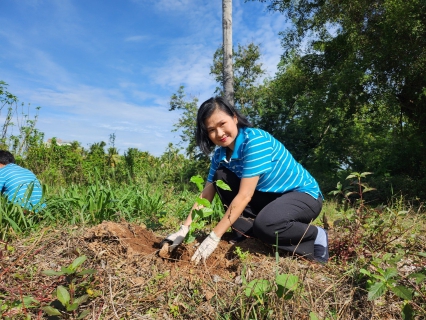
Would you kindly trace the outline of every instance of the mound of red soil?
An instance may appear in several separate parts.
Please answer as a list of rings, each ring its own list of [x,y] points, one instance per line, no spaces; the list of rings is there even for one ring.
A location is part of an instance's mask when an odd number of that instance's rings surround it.
[[[92,228],[87,231],[84,237],[86,240],[91,242],[90,247],[94,248],[102,243],[108,243],[115,242],[120,244],[123,248],[123,252],[127,254],[130,257],[134,255],[149,255],[154,253],[158,250],[157,245],[159,239],[150,231],[143,226],[132,224],[126,222],[118,223],[108,221],[104,221],[103,223]]]
[[[160,243],[163,239],[144,227],[137,225],[124,222],[118,223],[107,221],[88,230],[83,238],[88,242],[88,246],[97,256],[101,252],[107,252],[116,245],[119,249],[119,255],[128,259],[141,258],[149,256],[153,256],[158,259],[162,259],[164,264],[179,265],[180,268],[194,267],[191,259],[197,248],[204,238],[203,235],[190,244],[182,244],[170,253],[163,250],[163,254],[159,255],[160,249]],[[230,244],[228,241],[230,235],[225,234],[217,248],[207,260],[205,266],[210,270],[220,274],[235,271],[239,262],[235,260],[236,256],[234,250],[236,245]],[[249,238],[237,244],[243,251],[248,251],[255,257],[264,257],[273,254],[272,248],[253,238]]]

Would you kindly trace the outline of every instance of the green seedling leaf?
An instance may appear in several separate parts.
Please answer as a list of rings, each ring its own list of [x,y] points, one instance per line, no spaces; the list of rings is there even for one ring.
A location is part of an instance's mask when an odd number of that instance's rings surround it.
[[[186,241],[186,243],[191,243],[196,240],[195,236],[191,235],[188,234]]]
[[[69,275],[74,273],[76,271],[74,270],[73,270],[68,267],[63,267],[62,265],[61,270],[61,271],[64,275],[65,274]]]
[[[417,253],[417,255],[424,257],[426,257],[426,252],[421,252]]]
[[[67,311],[75,311],[79,306],[79,304],[74,302],[74,303],[67,305],[66,308]]]
[[[23,306],[26,308],[30,307],[33,304],[39,304],[39,301],[34,298],[30,296],[26,296],[22,298],[23,302]]]
[[[249,297],[255,296],[260,298],[261,297],[266,293],[270,291],[270,283],[268,280],[264,279],[255,279],[250,282],[245,290],[245,294],[248,298]]]
[[[82,311],[80,315],[76,318],[77,320],[82,319],[87,316],[90,312],[90,310],[85,310],[83,311]]]
[[[64,275],[64,272],[60,271],[46,270],[41,272],[44,274],[50,276],[59,276]]]
[[[69,267],[69,268],[74,271],[88,258],[84,255],[82,256],[81,256],[75,259]]]
[[[373,174],[373,172],[364,172],[360,174],[360,177],[364,178],[368,175]]]
[[[82,276],[88,274],[92,274],[96,273],[96,270],[92,269],[87,269],[82,271],[76,274],[79,276]]]
[[[199,219],[201,216],[202,218],[202,213],[201,209],[196,210],[198,209],[194,210],[193,209],[192,214],[191,216],[193,221],[195,221]]]
[[[86,294],[82,296],[75,299],[74,298],[74,303],[75,303],[79,305],[87,301],[89,297],[90,296]]]
[[[290,274],[278,274],[276,278],[276,283],[279,285],[281,285],[289,290],[291,290],[293,291],[297,289],[299,279],[298,276],[297,276]]]
[[[221,180],[217,180],[216,183],[216,185],[220,188],[224,190],[231,191],[231,189],[225,182]]]
[[[291,298],[294,291],[297,289],[298,285],[299,278],[297,276],[289,274],[278,274],[276,278],[276,282],[278,286],[277,294],[279,297],[283,297],[284,293],[287,299]]]
[[[414,311],[410,303],[406,303],[402,309],[402,319],[405,320],[410,320],[414,319]]]
[[[383,275],[386,281],[387,280],[388,280],[392,278],[398,274],[398,273],[397,269],[393,268],[389,268],[387,269],[386,269]]]
[[[407,288],[408,287],[402,286],[397,286],[395,287],[391,287],[391,291],[395,293],[398,297],[402,298],[402,299],[411,301],[412,299],[412,291]]]
[[[202,218],[205,218],[213,214],[213,209],[209,208],[203,208],[201,209],[202,213]]]
[[[420,273],[413,273],[408,276],[410,278],[414,278],[416,283],[419,284],[425,280],[426,276],[424,274]]]
[[[359,173],[355,172],[346,177],[346,181],[348,179],[357,178],[359,175]]]
[[[58,299],[62,304],[63,306],[67,306],[70,300],[70,295],[67,289],[63,286],[59,285],[57,288],[56,293],[56,295]]]
[[[196,201],[196,203],[205,207],[209,208],[211,205],[210,201],[206,200],[208,199],[201,198],[197,198]]]
[[[200,192],[201,191],[203,190],[204,179],[199,175],[195,176],[192,176],[190,179],[190,181],[196,184]]]
[[[385,253],[382,258],[383,261],[387,261],[394,255],[391,253]]]
[[[370,300],[371,301],[376,299],[382,295],[383,295],[386,289],[386,284],[383,282],[378,282],[371,286],[368,292],[368,300]]]
[[[357,192],[350,191],[352,192],[348,192],[344,195],[347,197],[351,196],[349,195],[357,194]]]
[[[54,308],[50,306],[45,306],[41,308],[47,315],[52,316],[60,316],[61,314],[61,312],[55,308]]]

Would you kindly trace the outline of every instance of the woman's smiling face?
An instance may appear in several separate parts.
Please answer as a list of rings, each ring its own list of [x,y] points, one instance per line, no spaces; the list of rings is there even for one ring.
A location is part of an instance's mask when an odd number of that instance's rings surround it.
[[[207,129],[209,139],[217,146],[227,147],[233,151],[235,144],[235,140],[238,134],[238,126],[237,128],[238,120],[235,114],[233,117],[218,108],[211,114],[211,116],[205,120],[205,125]]]

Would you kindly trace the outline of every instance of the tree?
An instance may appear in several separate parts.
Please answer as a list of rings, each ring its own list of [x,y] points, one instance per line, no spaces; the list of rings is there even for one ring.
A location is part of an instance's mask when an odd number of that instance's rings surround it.
[[[234,105],[234,82],[232,59],[232,8],[232,0],[222,0],[223,18],[222,17],[223,35],[223,85],[224,97],[229,101],[231,105]]]
[[[171,96],[170,103],[169,101],[170,106],[169,111],[173,111],[178,110],[183,112],[181,116],[178,120],[178,123],[174,124],[174,128],[172,131],[176,132],[181,130],[180,136],[182,141],[178,145],[183,143],[187,143],[186,152],[187,156],[191,159],[200,155],[200,150],[197,150],[195,135],[196,122],[198,107],[198,99],[194,97],[191,101],[186,101],[185,98],[184,86],[180,86],[177,92]]]
[[[38,117],[38,112],[41,107],[36,107],[36,114],[32,119],[30,115],[31,104],[20,103],[17,97],[7,91],[7,83],[0,80],[0,114],[5,111],[4,122],[1,127],[0,146],[2,148],[9,148],[17,156],[24,156],[31,146],[37,146],[43,143],[44,134],[37,129],[36,128]],[[12,134],[15,128],[17,130],[17,134]],[[15,118],[15,122],[11,121]]]
[[[233,62],[231,63],[235,66],[234,81],[235,86],[233,90],[235,93],[235,100],[236,106],[246,114],[250,115],[255,113],[251,108],[255,99],[258,88],[256,84],[258,79],[264,72],[262,65],[259,61],[260,57],[259,47],[253,44],[249,44],[246,48],[238,44],[238,51],[232,54]],[[196,120],[198,108],[198,99],[194,97],[187,101],[184,86],[180,86],[177,92],[171,96],[169,111],[180,111],[183,113],[174,126],[173,132],[180,131],[181,143],[187,143],[186,154],[190,159],[202,159],[206,160],[204,154],[197,148],[195,137]],[[213,64],[210,70],[210,74],[214,75],[220,87],[217,87],[215,93],[223,96],[224,81],[223,74],[223,47],[216,50],[213,59]]]
[[[268,8],[285,13],[294,23],[293,28],[281,33],[283,37],[284,54],[287,56],[296,49],[300,55],[305,55],[304,62],[306,67],[316,71],[317,75],[329,73],[328,82],[330,90],[325,97],[330,101],[337,101],[343,97],[337,95],[336,85],[350,93],[353,100],[350,111],[356,111],[356,107],[368,102],[372,103],[384,101],[390,106],[390,112],[402,112],[417,129],[424,145],[426,141],[426,3],[422,0],[407,1],[403,0],[345,1],[316,1],[302,0],[297,2],[285,0],[271,0]],[[301,45],[308,38],[308,46]]]
[[[244,114],[255,117],[256,112],[253,112],[253,105],[258,96],[258,90],[262,87],[258,82],[260,78],[265,72],[260,62],[259,62],[261,55],[259,47],[253,43],[251,43],[246,46],[238,45],[237,51],[232,54],[233,59],[232,63],[234,67],[233,80],[234,87],[233,89],[235,106],[239,108]],[[224,96],[225,94],[223,90],[224,86],[223,67],[223,48],[218,48],[214,54],[213,59],[213,63],[210,69],[210,74],[214,76],[216,81],[220,86],[216,87],[215,93]]]
[[[426,3],[421,0],[406,1],[402,0],[311,1],[267,0],[270,9],[282,12],[295,24],[281,33],[284,52],[280,72],[274,80],[275,96],[270,99],[273,107],[263,120],[278,121],[273,117],[291,110],[295,113],[291,122],[286,124],[285,130],[276,125],[276,131],[283,132],[287,141],[294,141],[296,147],[301,149],[302,144],[288,137],[292,126],[296,132],[305,134],[312,133],[311,145],[305,151],[327,157],[340,170],[344,168],[359,170],[378,171],[384,176],[405,175],[415,179],[424,178],[426,171],[426,162],[423,156],[426,152]]]

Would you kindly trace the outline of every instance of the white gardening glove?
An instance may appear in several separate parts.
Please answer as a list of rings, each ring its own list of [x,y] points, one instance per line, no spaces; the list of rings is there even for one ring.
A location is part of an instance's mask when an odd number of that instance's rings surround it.
[[[191,261],[194,261],[196,265],[197,264],[199,263],[202,258],[203,262],[205,262],[205,261],[211,254],[216,248],[218,246],[220,239],[221,238],[216,235],[213,230],[209,235],[201,244],[191,259]]]
[[[176,232],[167,236],[160,244],[161,248],[165,243],[169,243],[169,250],[170,252],[176,248],[176,247],[182,243],[187,234],[189,230],[189,226],[181,225],[179,230]]]

